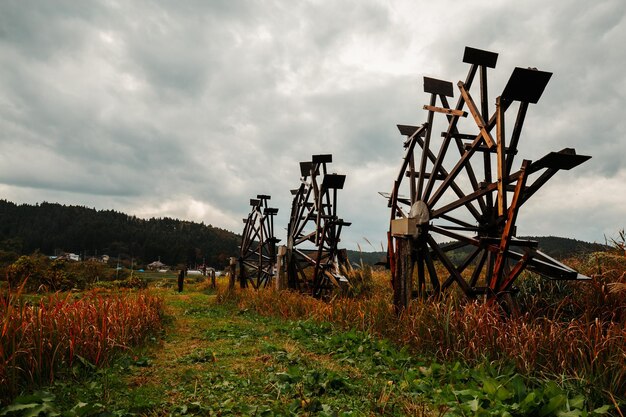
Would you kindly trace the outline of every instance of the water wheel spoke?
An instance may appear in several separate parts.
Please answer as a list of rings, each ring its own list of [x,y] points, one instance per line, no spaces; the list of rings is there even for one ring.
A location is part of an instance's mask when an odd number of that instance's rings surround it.
[[[436,295],[441,291],[441,287],[434,264],[433,260],[430,253],[430,249],[429,251],[427,247],[423,250],[424,254],[423,255],[429,275],[432,287],[433,287],[433,291]]]
[[[467,296],[471,295],[471,290],[468,284],[463,278],[445,252],[441,250],[437,242],[430,236],[428,236],[428,244],[433,250],[437,257],[442,263],[445,268],[446,268],[453,278],[459,285]]]
[[[472,273],[469,284],[471,287],[475,287],[480,277],[482,272],[489,253],[487,250],[481,249],[481,256],[479,260]]]

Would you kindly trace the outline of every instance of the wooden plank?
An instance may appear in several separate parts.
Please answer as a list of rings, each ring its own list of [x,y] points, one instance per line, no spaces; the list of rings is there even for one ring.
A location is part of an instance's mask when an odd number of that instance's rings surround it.
[[[525,268],[530,260],[530,253],[525,253],[523,257],[519,260],[511,270],[505,280],[501,284],[497,292],[503,292],[509,290],[513,283]]]
[[[459,80],[458,86],[465,101],[480,131],[480,133],[488,147],[493,147],[496,145],[491,135],[487,129],[487,125],[483,119],[476,106],[471,96],[468,91],[467,91],[463,82]]]
[[[423,151],[421,156],[420,163],[419,172],[421,173],[426,172],[426,165],[428,158],[427,151],[430,151],[430,142],[432,131],[433,118],[434,114],[433,112],[428,112],[427,124],[428,128],[425,135],[424,139],[424,143],[422,146]],[[424,183],[424,177],[420,176],[417,180],[418,181],[417,192],[417,197],[422,200],[422,194]],[[430,105],[433,106],[436,102],[436,96],[433,94],[431,97]],[[412,201],[416,201],[414,198]]]
[[[444,137],[449,137],[455,139],[468,140],[472,140],[472,141],[476,138],[476,134],[470,134],[452,133],[448,134],[448,132],[441,132],[441,136]]]
[[[423,108],[425,110],[450,115],[460,117],[467,117],[468,113],[464,111],[460,110],[446,108],[429,105],[424,105]]]
[[[394,295],[393,299],[395,308],[398,313],[408,306],[412,292],[412,284],[413,262],[411,255],[411,241],[408,239],[395,239],[396,244],[395,257],[395,272],[392,283],[394,291]]]
[[[458,125],[458,117],[448,117],[449,123],[448,128],[436,159],[433,160],[434,164],[432,172],[438,172],[442,165],[453,133],[454,134],[458,134],[457,123]],[[471,65],[466,78],[465,83],[467,89],[471,88],[478,66],[476,65]],[[434,180],[429,180],[423,195],[423,200],[427,202],[434,187]],[[462,94],[458,99],[455,109],[458,110],[462,110],[465,104]],[[445,97],[442,96],[442,102],[445,102]],[[445,105],[445,107],[450,107],[449,105]]]
[[[497,183],[491,183],[480,189],[474,192],[456,200],[432,212],[432,219],[440,216],[457,208],[467,204],[493,191],[497,188]]]
[[[491,148],[489,148],[485,146],[480,146],[475,149],[476,152],[497,153],[497,149]],[[507,147],[504,153],[507,155],[513,155],[517,154],[518,151],[516,149],[512,149]],[[465,144],[464,147],[465,151],[471,147],[471,144]]]
[[[477,282],[480,277],[481,273],[483,269],[488,256],[489,252],[483,249],[481,257],[478,263],[475,267],[471,277],[470,280],[469,284],[471,287],[475,287]]]
[[[480,82],[481,104],[481,115],[483,120],[488,119],[489,115],[488,88],[487,71],[487,67],[481,65],[480,70]],[[485,182],[492,183],[492,173],[491,154],[483,153],[483,168]],[[489,208],[489,212],[493,206],[493,197],[491,193],[486,195],[486,204]]]
[[[519,107],[514,127],[512,133],[510,142],[508,146],[510,150],[515,150],[515,153],[507,153],[506,170],[507,175],[511,172],[513,161],[515,156],[517,152],[517,148],[522,128],[525,118],[528,107],[528,103],[522,102]]]
[[[441,95],[450,97],[454,97],[454,91],[452,82],[425,77],[423,79],[424,92],[426,92],[435,95]]]
[[[346,177],[345,175],[333,174],[326,174],[323,178],[322,185],[322,189],[342,189],[344,185]]]
[[[332,163],[332,154],[322,154],[318,155],[313,155],[312,157],[312,161],[314,164],[325,163]]]
[[[309,161],[302,161],[304,162],[300,162],[300,166],[301,176],[305,178],[311,175],[311,171],[312,169],[313,163]]]
[[[577,155],[575,149],[571,148],[566,148],[558,152],[551,152],[532,164],[532,170],[535,171],[539,169],[548,168],[563,170],[569,170],[581,164],[591,158],[591,156],[581,155]]]
[[[426,293],[425,282],[425,278],[424,257],[422,247],[421,249],[421,245],[416,254],[417,258],[416,262],[418,273],[418,286],[417,291],[419,297],[425,297]]]
[[[444,180],[444,184],[447,180],[446,188],[451,187],[455,193],[459,198],[463,198],[465,195],[458,185],[452,180],[448,180],[449,174],[441,164],[437,164],[437,162],[441,162],[441,160],[436,158],[433,153],[429,150],[424,150],[424,152],[427,152],[428,157],[434,164],[432,172],[438,172],[442,175],[446,176],[446,180]],[[480,221],[481,215],[474,206],[466,206],[474,218],[478,221]],[[418,137],[416,142],[424,149],[424,141]],[[423,197],[424,201],[427,198]],[[398,182],[399,184],[400,180],[399,178]],[[431,182],[429,179],[429,183]]]
[[[516,67],[510,77],[502,93],[502,98],[508,101],[517,101],[533,103],[537,103],[546,87],[553,73],[541,71],[534,69]]]
[[[493,274],[489,286],[492,290],[496,291],[500,286],[506,258],[506,255],[512,238],[512,234],[520,205],[523,191],[527,179],[526,170],[530,163],[528,160],[524,160],[521,169],[521,174],[517,181],[517,185],[509,208],[505,225],[496,257]]]
[[[530,270],[548,278],[556,280],[588,280],[590,278],[580,274],[570,268],[551,258],[547,259],[538,259],[534,257],[529,260],[527,267]],[[523,254],[518,253],[514,251],[509,251],[509,258],[518,260],[523,258]],[[540,251],[535,251],[535,256],[540,254],[543,255]]]
[[[413,175],[414,173],[415,177],[418,177],[422,174],[409,170],[407,170],[406,173],[406,177],[411,177],[412,173]],[[441,175],[435,175],[435,180],[444,180],[445,178],[445,176]],[[425,173],[423,174],[424,178],[431,178],[432,174],[433,173]]]
[[[468,297],[472,297],[472,293],[471,289],[468,284],[463,278],[454,265],[448,257],[440,248],[437,243],[432,237],[431,235],[427,235],[428,243],[445,267],[457,282],[461,288]]]
[[[499,216],[505,216],[507,209],[507,194],[506,187],[507,183],[506,172],[505,136],[505,117],[500,96],[496,100],[496,111],[497,117],[496,121],[497,143],[497,158],[497,173],[498,177],[497,181],[498,185],[497,198],[497,208]]]
[[[479,135],[472,144],[472,147],[464,153],[453,168],[448,174],[446,179],[442,183],[429,200],[427,204],[429,207],[433,207],[436,203],[443,195],[449,186],[455,185],[454,180],[456,177],[469,161],[469,160],[474,153],[475,152],[475,148],[479,146],[481,141],[481,137]]]
[[[465,164],[465,170],[472,186],[473,191],[474,190],[478,189],[478,181],[475,174],[471,163]],[[454,140],[460,155],[462,156],[465,152],[463,145],[460,140],[456,139]],[[486,212],[487,209],[484,202],[481,196],[477,201],[479,205],[482,212]],[[443,96],[442,101],[444,107],[450,107],[447,102],[446,98]],[[452,119],[453,117],[447,115],[448,119]],[[423,200],[427,200],[428,197],[424,197]]]
[[[398,124],[397,127],[401,135],[407,136],[411,136],[421,129],[422,126],[417,127],[417,126],[406,125],[402,125]],[[419,136],[423,136],[424,132],[425,131],[421,130]]]
[[[488,51],[474,48],[466,46],[464,51],[463,62],[487,67],[491,68],[495,68],[498,56],[498,53]]]
[[[457,268],[457,273],[462,274],[465,269],[472,263],[475,258],[482,250],[482,248],[476,248],[473,252],[469,254],[461,264]],[[454,280],[454,278],[451,274],[446,281],[442,284],[442,288],[444,289],[451,285]]]
[[[423,254],[433,289],[434,294],[438,294],[441,290],[439,281],[432,257],[431,258],[430,252],[427,248],[423,248]]]
[[[418,130],[414,132],[410,138],[408,146],[404,156],[403,163],[396,181],[398,185],[401,183],[403,177],[410,160],[410,155],[412,155],[415,146],[420,139],[419,137],[420,133],[425,131],[427,125],[422,125]]]

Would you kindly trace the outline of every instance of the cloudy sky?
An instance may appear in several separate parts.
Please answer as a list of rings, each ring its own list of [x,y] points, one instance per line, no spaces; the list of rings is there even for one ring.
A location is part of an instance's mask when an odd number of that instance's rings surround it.
[[[571,147],[594,158],[573,170],[559,172],[521,211],[517,222],[519,235],[555,235],[602,242],[626,225],[626,4],[623,0],[591,1],[382,1],[249,1],[227,0],[191,1],[39,1],[3,0],[0,6],[0,197],[18,203],[55,202],[122,211],[142,217],[167,216],[199,221],[240,233],[250,197],[270,193],[273,205],[279,208],[279,237],[283,237],[291,201],[289,190],[299,185],[299,161],[309,160],[312,154],[333,153],[332,171],[348,175],[338,208],[341,216],[353,224],[344,234],[343,245],[353,249],[366,238],[378,247],[384,241],[389,215],[386,202],[376,191],[389,191],[404,152],[395,124],[424,124],[427,114],[420,108],[429,101],[421,86],[423,75],[454,81],[464,79],[469,66],[461,62],[465,45],[500,53],[497,66],[491,73],[491,91],[500,92],[514,67],[534,67],[554,74],[539,103],[530,107],[519,148],[521,157],[536,160],[550,151]]]

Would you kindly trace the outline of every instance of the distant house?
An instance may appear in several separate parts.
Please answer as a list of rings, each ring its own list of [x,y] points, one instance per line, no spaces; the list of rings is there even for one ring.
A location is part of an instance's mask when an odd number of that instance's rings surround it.
[[[57,257],[56,259],[63,260],[76,261],[80,261],[80,255],[73,253],[63,253],[63,254]]]
[[[168,266],[163,263],[159,261],[155,261],[147,265],[148,270],[155,271],[161,270],[166,268]]]
[[[91,262],[107,264],[110,258],[108,255],[103,255],[101,256],[93,256],[85,259],[83,260]]]

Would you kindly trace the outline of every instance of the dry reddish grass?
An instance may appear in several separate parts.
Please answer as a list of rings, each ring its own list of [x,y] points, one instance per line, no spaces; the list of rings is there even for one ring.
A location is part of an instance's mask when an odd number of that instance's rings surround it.
[[[52,382],[59,370],[68,370],[78,361],[98,367],[107,363],[113,352],[136,345],[161,328],[163,303],[161,299],[145,291],[136,292],[102,293],[94,291],[86,293],[79,298],[70,293],[57,293],[46,296],[35,302],[30,302],[21,296],[21,288],[14,292],[6,291],[0,295],[0,311],[2,315],[0,323],[0,400],[5,401],[13,397],[24,387]]]

